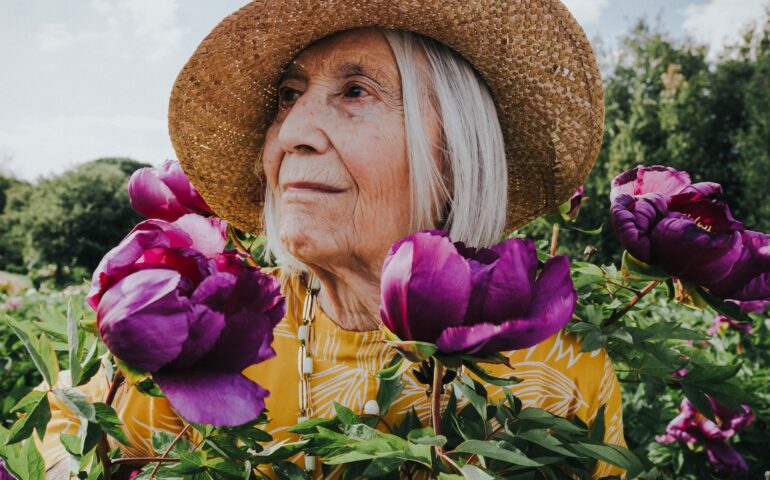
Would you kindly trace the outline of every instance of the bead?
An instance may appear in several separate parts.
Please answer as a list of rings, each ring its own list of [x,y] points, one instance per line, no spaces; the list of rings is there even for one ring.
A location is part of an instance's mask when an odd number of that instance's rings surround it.
[[[306,325],[300,325],[298,329],[297,337],[300,341],[305,342],[308,340],[308,326]]]
[[[303,372],[307,375],[312,374],[313,372],[313,361],[311,357],[305,357],[303,360]]]
[[[364,408],[364,414],[369,415],[379,415],[380,411],[379,406],[376,400],[369,400],[365,403]]]
[[[304,460],[305,462],[305,470],[311,471],[315,470],[315,464],[316,464],[315,460],[315,456],[310,456],[306,455]]]

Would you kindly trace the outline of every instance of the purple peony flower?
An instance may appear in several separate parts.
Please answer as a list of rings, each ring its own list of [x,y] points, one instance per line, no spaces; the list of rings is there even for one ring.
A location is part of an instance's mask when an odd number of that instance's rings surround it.
[[[572,317],[577,297],[569,272],[569,260],[563,256],[553,257],[544,264],[538,276],[538,263],[534,242],[517,239],[507,240],[488,249],[467,247],[460,242],[453,243],[443,232],[424,232],[414,233],[393,245],[384,262],[381,280],[381,316],[385,326],[402,341],[418,341],[435,343],[441,353],[486,354],[525,348],[541,342],[563,327]]]
[[[742,238],[742,250],[739,258],[735,260],[728,274],[717,282],[706,285],[711,292],[723,298],[727,298],[743,302],[754,301],[762,302],[770,300],[770,235],[752,231],[744,231]]]
[[[562,209],[562,214],[565,219],[570,220],[575,220],[577,217],[583,205],[589,198],[584,196],[585,191],[584,186],[579,186]],[[566,207],[566,213],[564,210]]]
[[[735,261],[740,257],[742,248],[741,235],[744,225],[734,220],[726,204],[721,201],[722,187],[713,183],[691,184],[687,173],[660,166],[637,167],[616,177],[613,182],[611,196],[611,224],[621,243],[631,255],[644,262],[659,265],[674,276],[700,284],[717,282],[727,275]]]
[[[16,480],[16,477],[13,475],[6,469],[4,461],[1,457],[0,459],[0,480]]]
[[[744,429],[754,420],[754,416],[749,407],[742,405],[743,412],[733,412],[717,402],[707,395],[717,421],[716,423],[706,418],[699,413],[688,399],[683,399],[680,408],[680,414],[668,424],[665,434],[656,436],[656,440],[661,443],[671,443],[675,441],[680,441],[691,445],[703,443],[709,460],[718,473],[726,475],[740,475],[748,472],[748,466],[742,456],[731,446],[725,443],[738,432]]]
[[[738,330],[743,334],[750,335],[752,331],[752,323],[748,322],[734,320],[719,313],[715,318],[710,326],[707,330],[707,333],[712,336],[716,336],[719,334],[724,334],[727,330],[732,329]],[[733,301],[733,303],[736,303],[742,311],[749,313],[761,313],[770,302],[758,301],[745,302]]]
[[[110,351],[118,358],[138,368],[149,371],[176,411],[189,421],[223,426],[239,425],[256,418],[263,409],[267,391],[241,374],[246,367],[273,357],[273,329],[285,314],[284,298],[274,278],[244,264],[235,253],[220,253],[224,245],[218,220],[188,215],[173,223],[157,220],[143,221],[115,248],[105,256],[95,271],[87,301],[96,310],[99,333]],[[197,234],[209,231],[209,237],[199,238]],[[182,227],[195,226],[192,233]]]
[[[129,180],[128,189],[131,205],[137,212],[146,217],[172,221],[188,213],[196,213],[204,215],[212,213],[209,207],[189,181],[178,161],[168,159],[159,167],[145,167],[134,172]]]

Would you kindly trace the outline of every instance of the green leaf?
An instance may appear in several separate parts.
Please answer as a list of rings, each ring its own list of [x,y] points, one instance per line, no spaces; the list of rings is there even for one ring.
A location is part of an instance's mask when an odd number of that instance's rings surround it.
[[[628,251],[624,251],[622,258],[621,272],[624,277],[636,280],[645,280],[650,281],[655,280],[664,281],[671,278],[671,275],[658,266],[649,265],[633,257]]]
[[[90,422],[96,422],[95,409],[93,405],[88,400],[87,396],[80,390],[70,387],[63,388],[57,388],[53,390],[53,393],[75,414],[86,419]]]
[[[276,462],[272,466],[275,473],[278,478],[284,480],[305,480],[310,478],[307,472],[306,472],[296,464],[289,462]]]
[[[725,381],[734,378],[743,366],[742,362],[735,365],[707,365],[703,366],[690,364],[688,372],[680,381],[684,383],[698,383],[711,384]]]
[[[154,382],[152,378],[146,378],[142,380],[135,384],[136,389],[140,392],[146,395],[160,398],[164,398],[165,396],[159,386]]]
[[[238,462],[229,458],[212,458],[206,462],[206,466],[209,471],[214,472],[227,478],[240,479],[244,477],[244,467]]]
[[[93,404],[95,411],[95,419],[105,432],[117,440],[124,445],[131,446],[128,438],[121,428],[122,423],[113,408],[101,402],[97,402]]]
[[[466,397],[473,407],[479,414],[482,420],[486,421],[487,417],[487,400],[486,391],[482,385],[474,380],[462,371],[460,374],[460,382],[456,382],[465,399]]]
[[[313,433],[317,431],[316,427],[320,425],[321,426],[329,428],[337,424],[337,421],[332,419],[316,418],[312,418],[307,420],[289,428],[288,431],[294,433],[301,434],[301,435]]]
[[[540,446],[546,449],[564,456],[573,457],[577,455],[564,447],[562,442],[557,439],[546,430],[542,429],[530,429],[532,430],[521,431],[516,434],[517,438],[523,439]]]
[[[164,454],[177,436],[177,434],[164,431],[154,431],[152,435],[152,443],[153,447],[158,454]],[[192,446],[186,438],[181,437],[174,445],[169,452],[172,455],[176,456],[191,450]]]
[[[58,378],[59,370],[60,372],[59,364],[56,352],[49,338],[45,334],[41,334],[38,342],[40,349],[40,353],[43,360],[45,362],[46,368],[49,373],[51,379],[55,384]]]
[[[379,415],[384,416],[387,412],[392,404],[404,390],[405,386],[401,381],[403,372],[409,367],[409,363],[405,361],[400,355],[396,355],[391,361],[389,367],[377,373],[380,378],[380,382],[376,399],[379,409]]]
[[[494,480],[495,477],[490,475],[482,469],[478,467],[471,465],[464,465],[461,469],[463,473],[464,478],[471,480]]]
[[[742,311],[738,305],[732,302],[728,302],[720,299],[712,295],[701,287],[697,287],[696,291],[701,298],[710,306],[719,313],[720,313],[734,320],[752,323],[751,317],[746,313]]]
[[[45,433],[47,424],[50,420],[51,416],[50,407],[47,396],[47,392],[33,390],[19,401],[12,409],[11,413],[21,412],[25,415],[16,421],[11,428],[6,441],[7,444],[11,444],[16,443],[27,438],[32,434],[33,430],[37,430],[38,436],[42,439]]]
[[[337,417],[339,421],[346,425],[360,424],[362,419],[348,408],[335,401],[333,402]]]
[[[146,371],[136,368],[129,364],[115,357],[115,362],[120,370],[124,373],[125,378],[128,385],[133,386],[149,378],[150,376],[150,372]]]
[[[71,301],[68,301],[67,310],[67,332],[69,365],[72,385],[77,386],[80,382],[82,372],[82,368],[80,362],[80,349],[78,323],[73,313],[72,308]]]
[[[7,457],[8,462],[7,466],[17,478],[25,480],[45,480],[45,465],[42,457],[37,448],[33,438],[28,438],[22,444],[16,455]]]
[[[574,450],[578,453],[623,468],[627,471],[628,478],[636,478],[645,469],[639,458],[632,452],[626,448],[615,445],[584,443],[569,444],[569,448]]]
[[[699,412],[709,419],[715,422],[717,421],[714,414],[711,404],[703,391],[695,386],[684,383],[683,382],[682,387],[683,392],[687,398]]]
[[[436,435],[432,427],[425,427],[410,431],[407,437],[408,440],[416,444],[429,445],[440,447],[446,444],[447,438],[442,435]]]
[[[568,225],[566,225],[567,229],[578,231],[578,232],[592,236],[596,236],[600,235],[603,229],[603,224],[598,227],[593,229],[584,229]]]
[[[76,435],[61,433],[59,437],[61,443],[64,447],[67,452],[74,456],[81,456],[81,443],[80,438]]]
[[[498,442],[494,442],[475,440],[467,440],[458,446],[454,451],[460,453],[468,453],[516,465],[531,467],[539,467],[544,465],[544,464],[528,458],[524,453],[512,446],[508,446],[508,448],[501,448]]]
[[[605,409],[606,405],[603,404],[599,409],[595,418],[594,423],[590,431],[589,435],[589,439],[594,442],[599,443],[603,443],[605,431]]]
[[[509,386],[514,385],[521,382],[521,380],[515,377],[501,378],[493,376],[483,368],[476,364],[470,361],[464,361],[463,364],[469,370],[481,379],[489,384],[506,387]]]
[[[20,339],[27,350],[34,364],[47,384],[52,387],[55,383],[55,379],[53,379],[40,350],[41,348],[38,340],[27,326],[21,323],[16,321],[8,315],[4,315],[6,321],[15,334]]]
[[[599,330],[592,330],[582,335],[581,340],[581,352],[589,352],[597,350],[603,347],[606,343],[608,337]]]

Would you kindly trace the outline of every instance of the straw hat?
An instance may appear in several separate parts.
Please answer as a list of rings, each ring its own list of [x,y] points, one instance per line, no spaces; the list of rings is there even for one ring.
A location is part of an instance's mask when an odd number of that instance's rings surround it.
[[[604,108],[600,72],[591,47],[582,28],[559,0],[255,0],[224,19],[201,43],[175,81],[170,100],[169,121],[170,137],[184,171],[216,214],[251,234],[262,232],[262,210],[265,184],[259,154],[276,106],[276,88],[282,70],[304,47],[335,32],[368,26],[408,30],[437,39],[463,55],[485,79],[494,98],[505,141],[509,178],[508,229],[516,228],[557,207],[580,186],[594,164],[602,140]]]

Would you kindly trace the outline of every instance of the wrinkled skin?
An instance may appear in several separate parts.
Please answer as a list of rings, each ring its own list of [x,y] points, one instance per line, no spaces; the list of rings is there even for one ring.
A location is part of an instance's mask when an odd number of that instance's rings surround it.
[[[546,261],[538,276],[538,263],[534,242],[517,239],[509,239],[488,249],[469,248],[459,242],[453,243],[441,231],[422,231],[411,235],[393,245],[383,265],[381,315],[384,325],[402,341],[420,341],[434,343],[444,354],[487,354],[526,348],[544,340],[565,326],[572,317],[577,299],[569,272],[569,263],[566,257],[556,256]]]
[[[352,330],[369,330],[378,328],[379,276],[383,260],[391,244],[410,233],[409,172],[399,71],[393,54],[382,33],[374,29],[360,29],[340,33],[314,43],[299,54],[289,66],[279,86],[279,110],[266,135],[263,164],[268,184],[274,195],[278,219],[277,234],[288,252],[310,268],[322,282],[320,301],[322,307],[341,327]],[[429,129],[437,142],[438,132],[435,124]]]

